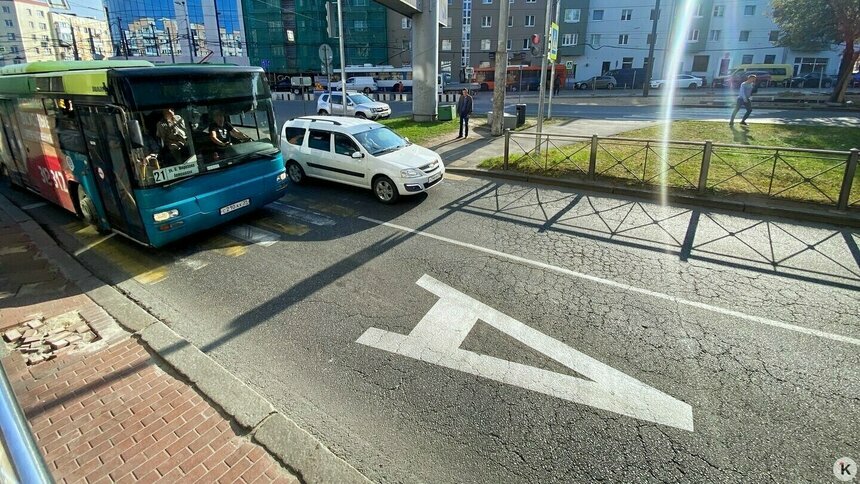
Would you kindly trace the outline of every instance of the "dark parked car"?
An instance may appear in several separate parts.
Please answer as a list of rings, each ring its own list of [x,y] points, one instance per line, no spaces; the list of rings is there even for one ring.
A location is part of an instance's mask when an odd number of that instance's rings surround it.
[[[276,82],[270,86],[271,91],[276,92],[291,92],[297,95],[303,92],[312,92],[313,88],[312,86],[293,85],[291,78],[288,77]]]
[[[583,90],[588,89],[602,89],[600,88],[612,89],[618,84],[615,78],[611,76],[595,76],[584,81],[578,81],[574,83],[574,88]]]
[[[816,73],[809,73],[805,75],[797,77],[793,77],[791,80],[791,87],[796,87],[800,88],[809,87],[813,87],[830,88],[836,83],[836,79],[822,73]]]

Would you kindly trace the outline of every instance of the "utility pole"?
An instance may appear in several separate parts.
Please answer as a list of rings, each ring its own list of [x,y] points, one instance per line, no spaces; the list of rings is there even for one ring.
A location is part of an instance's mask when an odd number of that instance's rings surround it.
[[[345,56],[345,51],[343,27],[342,8],[342,0],[337,0],[339,41],[339,50],[341,69],[341,87],[342,95],[343,115],[348,116],[347,111],[348,99],[346,93],[346,76],[345,67],[346,63]]]
[[[118,26],[120,31],[121,43],[124,53],[125,59],[128,60],[129,56],[129,49],[127,41],[125,37],[124,29],[122,27],[121,17],[118,17]]]
[[[556,69],[557,53],[556,56],[551,63],[551,71],[549,87],[549,98],[547,110],[547,119],[552,119],[552,106],[553,94],[555,89],[556,73]],[[556,0],[555,23],[558,24],[559,22],[561,0]],[[553,47],[558,53],[558,46],[554,44]],[[557,38],[555,42],[559,42]],[[548,41],[552,40],[550,37]]]
[[[171,61],[174,65],[175,63],[175,57],[173,45],[173,33],[165,24],[165,30],[168,35],[167,37],[168,39],[169,46],[171,57]]]
[[[192,30],[190,28],[190,22],[186,15],[186,27],[187,31],[189,48],[190,62],[194,63],[195,50],[193,46],[192,34]]]
[[[76,60],[81,60],[80,57],[78,49],[77,40],[75,34],[74,27],[75,26],[70,24],[70,26],[72,42],[74,58]]]
[[[226,64],[226,60],[224,57],[223,47],[221,35],[220,30],[220,20],[219,22],[220,12],[216,12],[215,18],[216,22],[216,29],[218,37],[219,52],[222,58],[222,62]]]
[[[90,45],[91,57],[94,61],[96,58],[96,54],[97,54],[95,46],[95,44],[93,36],[93,30],[92,28],[88,28],[89,40]]]
[[[551,10],[552,0],[547,0],[545,16],[545,25],[543,47],[541,54],[541,64],[540,85],[538,111],[537,126],[537,133],[542,132],[544,102],[545,92],[546,78],[547,56],[548,52],[546,50],[551,32],[550,19],[551,21]],[[539,134],[536,138],[536,146],[535,151],[539,154],[541,141]]]
[[[501,136],[504,132],[504,110],[505,94],[507,75],[507,23],[509,7],[509,1],[505,0],[500,0],[499,24],[499,29],[495,61],[494,89],[493,94],[493,120],[490,133],[494,136]]]
[[[650,82],[653,74],[654,58],[654,54],[656,42],[656,36],[660,14],[660,0],[655,0],[654,17],[652,22],[651,37],[649,45],[648,62],[645,78],[643,85],[643,97],[649,97]]]

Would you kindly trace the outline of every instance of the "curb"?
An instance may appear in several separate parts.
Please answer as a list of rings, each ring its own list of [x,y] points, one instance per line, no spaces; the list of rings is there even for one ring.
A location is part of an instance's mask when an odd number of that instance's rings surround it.
[[[217,405],[240,426],[249,431],[249,436],[306,483],[367,483],[371,481],[286,416],[276,411],[273,405],[206,354],[162,323],[115,288],[101,281],[63,249],[30,217],[0,193],[0,208],[15,221],[39,249],[64,275],[113,318],[122,327],[137,336],[141,342],[177,372],[185,377],[194,388]]]
[[[759,204],[736,200],[695,196],[679,193],[668,193],[668,200],[675,203],[729,211],[740,212],[752,215],[769,216],[852,227],[860,227],[860,215],[842,211],[801,207],[783,206]],[[522,182],[576,189],[644,199],[650,201],[659,201],[661,195],[657,192],[640,188],[613,185],[608,183],[594,182],[520,174],[520,173],[461,167],[446,167],[446,172],[458,174],[496,178]]]

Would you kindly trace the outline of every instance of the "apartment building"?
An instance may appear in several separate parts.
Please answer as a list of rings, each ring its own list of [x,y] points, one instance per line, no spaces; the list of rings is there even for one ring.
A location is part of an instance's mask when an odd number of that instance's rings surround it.
[[[780,30],[771,18],[772,8],[769,0],[702,0],[698,2],[662,0],[659,15],[653,9],[653,0],[560,0],[558,11],[559,36],[558,61],[568,67],[568,80],[585,78],[618,68],[646,67],[652,26],[657,17],[654,77],[664,77],[673,72],[688,72],[712,78],[726,73],[733,66],[745,63],[780,63],[793,65],[796,74],[817,70],[835,74],[838,69],[841,51],[837,46],[821,52],[803,52],[776,45]],[[454,65],[478,67],[494,65],[491,53],[495,52],[499,27],[499,0],[449,0],[449,14],[457,26],[440,31],[440,59]],[[546,1],[552,1],[552,18],[556,13],[554,0],[508,0],[510,9],[506,24],[509,65],[540,63],[540,59],[530,55],[528,42],[532,34],[545,34]],[[408,20],[398,14],[388,13],[389,39],[392,45],[400,45],[412,38]],[[678,66],[668,66],[667,60],[673,48],[682,49]]]
[[[17,64],[28,62],[51,60],[56,60],[58,47],[57,40],[51,27],[49,15],[50,8],[47,2],[36,0],[0,0],[0,65]]]
[[[108,25],[105,20],[79,16],[72,13],[60,13],[52,10],[49,15],[56,40],[57,38],[57,58],[61,60],[100,60],[111,54],[111,43]]]

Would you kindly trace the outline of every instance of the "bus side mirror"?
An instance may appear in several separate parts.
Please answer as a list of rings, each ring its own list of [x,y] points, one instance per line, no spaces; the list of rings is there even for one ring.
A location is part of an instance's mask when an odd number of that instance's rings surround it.
[[[144,144],[142,132],[139,120],[130,120],[128,123],[128,128],[130,140],[133,148],[142,148],[145,146]]]

